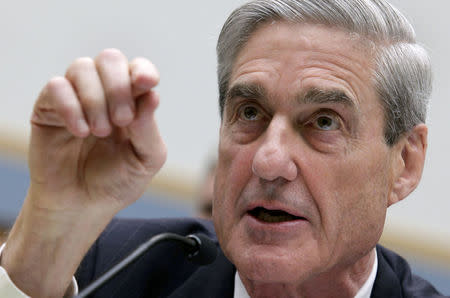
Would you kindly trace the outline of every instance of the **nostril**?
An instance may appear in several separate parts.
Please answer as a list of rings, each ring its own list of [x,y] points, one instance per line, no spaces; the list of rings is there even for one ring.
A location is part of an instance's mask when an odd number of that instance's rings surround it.
[[[277,154],[262,154],[259,150],[254,157],[252,164],[252,173],[256,176],[265,180],[269,181],[273,181],[278,178],[282,178],[289,181],[293,181],[297,176],[298,171],[296,164],[289,154],[281,152],[277,152]]]
[[[296,163],[292,160],[291,159],[289,163],[287,166],[286,173],[284,178],[289,181],[291,181],[295,180],[298,174],[298,171]]]
[[[266,180],[270,181],[276,179],[279,175],[279,170],[282,163],[282,156],[279,152],[275,152],[272,150],[268,150],[268,148],[260,148],[255,155],[252,164],[252,172],[257,176]]]

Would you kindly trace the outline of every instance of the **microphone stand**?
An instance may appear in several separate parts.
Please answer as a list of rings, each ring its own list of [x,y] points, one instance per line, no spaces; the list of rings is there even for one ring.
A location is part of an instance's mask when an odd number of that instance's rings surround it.
[[[84,298],[100,287],[106,282],[130,264],[137,260],[138,256],[139,257],[150,248],[155,245],[165,241],[174,240],[179,241],[183,244],[185,248],[188,248],[188,258],[193,258],[198,254],[201,241],[196,235],[182,236],[172,233],[161,233],[151,238],[142,244],[134,251],[128,256],[113,267],[80,292],[75,298]]]

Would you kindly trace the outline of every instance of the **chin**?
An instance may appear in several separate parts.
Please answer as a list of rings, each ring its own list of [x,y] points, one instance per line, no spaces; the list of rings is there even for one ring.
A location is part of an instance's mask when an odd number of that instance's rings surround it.
[[[258,283],[300,283],[304,280],[308,279],[313,271],[309,262],[302,260],[301,256],[294,256],[288,253],[288,248],[271,247],[254,245],[255,246],[240,247],[243,249],[237,249],[234,247],[233,253],[227,255],[239,271],[241,278],[245,278]]]

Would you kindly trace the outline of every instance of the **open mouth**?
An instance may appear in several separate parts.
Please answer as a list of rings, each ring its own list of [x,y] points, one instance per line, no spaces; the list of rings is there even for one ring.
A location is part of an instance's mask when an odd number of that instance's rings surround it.
[[[256,207],[248,212],[248,214],[257,219],[260,221],[270,223],[277,223],[298,220],[305,220],[305,218],[296,216],[281,210],[269,210],[262,207]]]

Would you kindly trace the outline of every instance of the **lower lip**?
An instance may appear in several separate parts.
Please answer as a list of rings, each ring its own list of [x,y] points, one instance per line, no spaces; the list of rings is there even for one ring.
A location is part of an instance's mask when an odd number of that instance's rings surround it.
[[[305,230],[309,225],[309,222],[305,219],[300,219],[289,221],[271,223],[273,222],[265,222],[258,219],[246,213],[242,219],[242,222],[246,228],[248,236],[249,235],[257,240],[266,240],[270,239],[272,241],[277,240],[291,239],[295,235],[299,235],[304,234]]]

